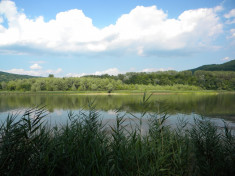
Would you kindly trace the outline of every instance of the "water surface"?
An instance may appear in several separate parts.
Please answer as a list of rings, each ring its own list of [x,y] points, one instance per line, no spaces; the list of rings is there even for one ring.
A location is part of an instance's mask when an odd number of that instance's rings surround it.
[[[221,119],[231,123],[235,125],[235,94],[231,93],[225,93],[223,94],[176,94],[156,95],[152,95],[148,102],[148,106],[144,108],[143,103],[143,95],[66,95],[27,95],[23,94],[19,95],[0,95],[0,120],[4,120],[9,113],[23,113],[24,110],[38,105],[42,106],[45,105],[49,112],[48,119],[54,123],[64,123],[67,119],[67,115],[69,111],[73,111],[75,113],[79,113],[80,111],[87,112],[89,102],[94,101],[95,108],[99,111],[102,119],[107,121],[115,118],[117,109],[122,114],[127,113],[126,117],[134,117],[130,114],[140,117],[142,112],[146,111],[152,114],[159,114],[165,112],[173,119],[175,119],[179,117],[183,117],[191,122],[195,116],[204,116],[222,124]],[[174,120],[171,122],[174,123]]]

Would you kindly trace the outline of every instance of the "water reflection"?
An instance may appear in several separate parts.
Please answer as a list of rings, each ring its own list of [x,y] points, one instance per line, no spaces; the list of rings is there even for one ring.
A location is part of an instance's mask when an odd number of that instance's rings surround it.
[[[137,114],[142,112],[146,110],[152,113],[159,113],[166,110],[168,114],[172,116],[178,116],[179,114],[183,115],[192,116],[192,114],[203,115],[207,117],[216,118],[222,118],[229,121],[235,122],[235,94],[219,94],[217,95],[213,94],[209,95],[193,94],[176,94],[174,95],[154,95],[150,98],[148,107],[144,108],[142,104],[142,95],[120,95],[106,96],[102,95],[98,96],[64,95],[0,95],[0,118],[6,115],[11,110],[15,110],[23,108],[28,108],[39,105],[46,105],[47,109],[51,112],[51,118],[63,119],[67,114],[70,110],[77,112],[81,109],[86,110],[88,109],[88,102],[91,100],[95,100],[96,109],[100,111],[103,117],[107,119],[111,119],[115,117],[115,112],[118,108],[122,112],[134,113]]]

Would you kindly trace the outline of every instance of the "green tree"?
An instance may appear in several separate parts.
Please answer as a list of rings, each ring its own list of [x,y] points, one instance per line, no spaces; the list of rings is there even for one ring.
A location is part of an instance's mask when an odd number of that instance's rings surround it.
[[[71,89],[72,91],[76,91],[77,89],[75,85],[76,84],[73,84]]]
[[[50,78],[54,78],[54,74],[49,74],[48,77]]]
[[[111,93],[112,92],[114,87],[113,86],[110,82],[107,86],[108,93]]]
[[[12,91],[16,90],[16,82],[14,81],[10,81],[9,83],[8,81],[7,88],[8,90]]]
[[[7,83],[6,82],[2,82],[1,84],[2,90],[7,90]]]

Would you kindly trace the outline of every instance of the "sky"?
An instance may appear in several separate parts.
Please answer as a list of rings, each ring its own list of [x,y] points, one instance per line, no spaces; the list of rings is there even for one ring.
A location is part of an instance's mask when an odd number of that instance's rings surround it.
[[[96,75],[106,74],[115,75],[130,72],[147,72],[173,70],[181,71],[194,68],[207,64],[220,64],[235,59],[235,0],[121,0],[85,0],[68,0],[64,1],[52,0],[42,0],[38,1],[30,0],[0,0],[0,71],[37,76],[47,76],[52,73],[57,77],[78,77],[91,74]]]

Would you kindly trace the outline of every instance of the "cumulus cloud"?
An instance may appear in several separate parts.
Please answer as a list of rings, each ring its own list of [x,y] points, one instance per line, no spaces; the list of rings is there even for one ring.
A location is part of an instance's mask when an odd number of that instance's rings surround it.
[[[46,72],[48,74],[58,74],[62,72],[62,70],[63,69],[59,68],[56,70],[47,70],[42,72]]]
[[[234,24],[235,23],[235,19],[231,19],[233,20],[228,20],[227,19],[226,24]]]
[[[225,18],[230,18],[235,17],[235,9],[232,9],[230,12],[224,15]]]
[[[16,74],[25,75],[40,76],[41,76],[39,72],[38,71],[30,70],[18,69],[14,68],[10,70],[5,70],[5,72]]]
[[[226,24],[234,24],[235,22],[235,9],[233,9],[228,13],[223,16],[228,19],[226,22]],[[232,18],[232,19],[231,20],[231,18]]]
[[[107,26],[101,29],[94,26],[91,18],[86,17],[82,10],[74,9],[58,13],[55,18],[45,23],[43,16],[32,19],[28,18],[24,13],[18,11],[15,3],[9,0],[0,2],[0,21],[5,20],[1,16],[5,16],[8,23],[8,28],[0,24],[0,47],[12,50],[12,45],[15,50],[19,47],[26,47],[28,52],[35,52],[35,50],[42,50],[46,52],[50,52],[65,53],[69,52],[81,54],[88,53],[112,52],[117,51],[123,53],[134,53],[141,56],[144,56],[155,51],[184,50],[188,48],[197,48],[209,46],[212,40],[223,31],[223,26],[220,22],[219,18],[216,13],[221,10],[220,6],[213,8],[204,8],[184,11],[178,18],[168,18],[167,13],[155,6],[148,7],[138,6],[128,13],[121,16],[114,25]]]
[[[113,75],[117,75],[121,72],[116,68],[111,68],[109,69],[108,69],[104,71],[97,71],[92,75],[101,75],[106,74]]]
[[[102,71],[97,71],[93,73],[79,73],[81,74],[73,73],[69,73],[65,76],[68,77],[81,77],[87,75],[105,75],[103,74],[113,75],[115,76],[121,73],[117,68],[112,68]]]
[[[229,32],[231,33],[227,36],[227,39],[230,39],[232,47],[234,44],[235,46],[235,28],[232,29],[231,28]]]
[[[42,61],[32,61],[29,63],[33,63],[34,64],[30,66],[30,70],[29,70],[14,68],[10,70],[3,70],[6,72],[17,74],[25,75],[40,76],[48,76],[49,74],[53,74],[57,75],[61,73],[63,69],[59,68],[55,70],[50,69],[46,70],[42,69],[42,67],[38,64],[42,64],[46,62]]]
[[[42,61],[38,60],[40,61],[30,61],[30,63],[35,64],[44,64],[45,62],[46,61]]]
[[[153,72],[162,71],[175,70],[172,68],[147,68],[145,69],[144,69],[140,72]]]
[[[223,59],[222,57],[222,61],[227,61],[232,60],[228,57],[224,57]]]
[[[62,70],[63,69],[59,68],[56,70],[32,70],[18,69],[14,69],[16,68],[9,70],[4,70],[4,72],[6,72],[16,74],[26,75],[37,76],[48,76],[50,74],[54,74],[56,75],[62,72]]]
[[[37,69],[35,70],[40,69],[43,68],[38,64],[34,64],[29,67],[32,69]]]
[[[90,75],[91,74],[81,73],[82,74],[74,73],[68,73],[68,75],[67,73],[65,77],[81,77],[86,75]]]
[[[230,31],[231,35],[231,38],[235,38],[235,29],[231,29]]]

